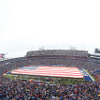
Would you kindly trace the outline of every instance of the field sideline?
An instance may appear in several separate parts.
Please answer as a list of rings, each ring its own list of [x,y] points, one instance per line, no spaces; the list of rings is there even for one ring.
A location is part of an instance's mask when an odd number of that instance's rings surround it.
[[[52,81],[53,82],[57,84],[57,83],[60,84],[76,84],[80,83],[87,82],[95,81],[94,77],[92,77],[88,71],[84,69],[80,68],[79,69],[80,71],[83,75],[84,79],[69,78],[66,78],[62,77],[64,78],[58,77],[53,77],[45,76],[41,76],[27,75],[15,74],[11,74],[11,71],[4,74],[5,77],[10,78],[14,80],[18,80],[19,79],[23,80],[27,80],[30,81],[28,80],[33,79],[35,81],[41,82],[39,81],[43,82],[47,82],[47,83]],[[50,81],[47,81],[48,80]]]

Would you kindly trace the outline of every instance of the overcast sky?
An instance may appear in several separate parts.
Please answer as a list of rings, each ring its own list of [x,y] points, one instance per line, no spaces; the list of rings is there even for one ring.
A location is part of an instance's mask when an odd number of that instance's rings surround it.
[[[88,50],[89,52],[93,52],[95,48],[100,48],[100,0],[0,0],[0,53],[6,53],[7,58],[8,57],[12,57],[23,56],[25,55],[27,51],[33,50],[37,50],[40,48],[44,47],[44,49],[69,49],[70,47],[71,46],[76,48],[77,49]]]

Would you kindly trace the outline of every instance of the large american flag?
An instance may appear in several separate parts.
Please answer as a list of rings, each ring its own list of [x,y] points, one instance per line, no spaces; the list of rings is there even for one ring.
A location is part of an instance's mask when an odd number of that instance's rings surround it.
[[[30,75],[45,76],[49,76],[60,77],[64,77],[79,78],[83,78],[83,76],[79,69],[75,67],[62,67],[48,66],[40,66],[38,67],[32,66],[28,67],[23,67],[19,69],[12,71],[11,74],[23,74]]]

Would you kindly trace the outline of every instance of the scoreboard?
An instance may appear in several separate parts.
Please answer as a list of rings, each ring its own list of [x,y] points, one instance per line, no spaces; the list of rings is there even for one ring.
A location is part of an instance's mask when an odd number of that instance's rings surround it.
[[[95,49],[95,53],[100,53],[100,49],[96,48]]]
[[[0,59],[4,59],[5,58],[5,54],[4,53],[0,53]]]

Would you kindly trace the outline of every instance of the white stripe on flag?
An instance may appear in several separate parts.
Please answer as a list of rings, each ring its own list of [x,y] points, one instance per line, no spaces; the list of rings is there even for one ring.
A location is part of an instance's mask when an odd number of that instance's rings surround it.
[[[23,74],[34,75],[47,76],[63,77],[68,77],[79,78],[83,78],[83,77],[82,73],[77,69],[79,68],[71,67],[51,67],[45,66],[47,67],[38,67],[37,69],[33,70],[24,69],[20,69],[12,71],[12,74]]]

